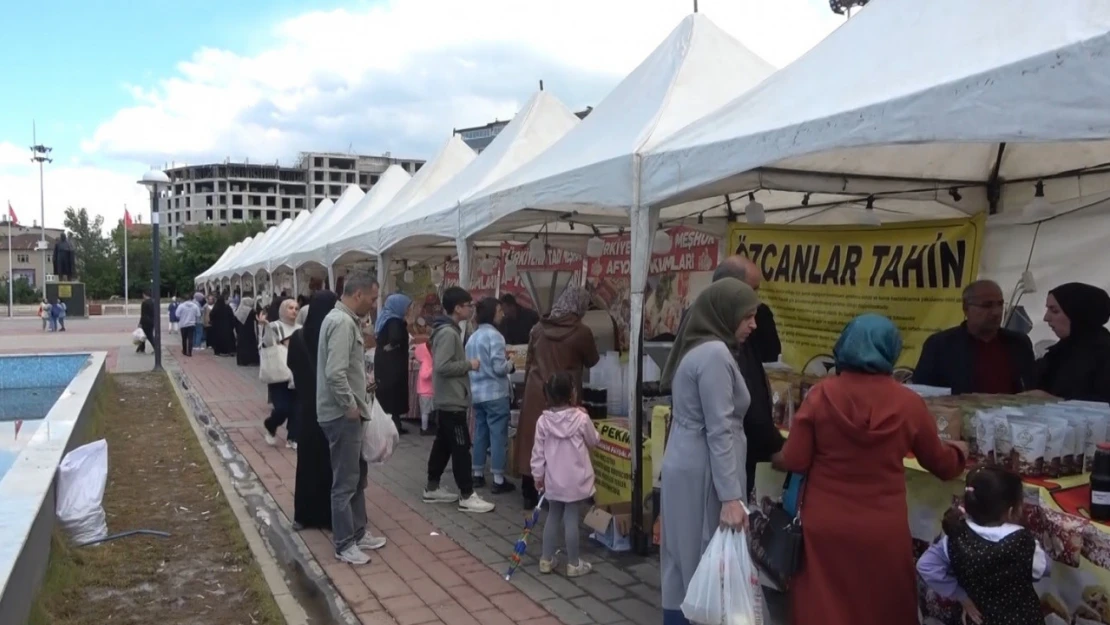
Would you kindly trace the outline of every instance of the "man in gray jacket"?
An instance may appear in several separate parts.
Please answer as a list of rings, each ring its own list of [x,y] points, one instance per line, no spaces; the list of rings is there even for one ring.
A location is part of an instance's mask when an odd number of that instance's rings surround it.
[[[378,289],[377,282],[367,276],[357,275],[347,279],[340,300],[322,322],[318,351],[317,386],[316,404],[319,423],[329,443],[333,476],[331,495],[333,541],[337,560],[354,564],[367,564],[370,560],[364,550],[377,550],[386,544],[386,538],[373,536],[366,530],[367,516],[364,492],[367,482],[367,464],[361,458],[362,436],[362,422],[370,420],[370,409],[367,400],[367,380],[364,342],[359,320],[370,313],[376,304]]]
[[[467,419],[471,398],[469,373],[479,369],[479,360],[467,360],[460,324],[472,317],[473,303],[471,295],[460,287],[449,287],[444,293],[442,300],[446,315],[434,319],[430,350],[433,361],[433,407],[438,428],[428,462],[428,480],[422,499],[427,503],[458,503],[459,510],[467,512],[483,513],[492,511],[495,506],[474,494],[469,429]],[[456,494],[441,487],[440,480],[449,460],[452,465],[453,474],[460,493]]]

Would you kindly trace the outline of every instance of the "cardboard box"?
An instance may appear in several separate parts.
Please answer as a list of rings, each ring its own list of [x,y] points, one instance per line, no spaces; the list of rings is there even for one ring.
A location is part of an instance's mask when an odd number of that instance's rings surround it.
[[[611,551],[621,552],[631,550],[630,534],[631,530],[631,503],[619,503],[615,504],[595,506],[587,513],[584,522],[593,531],[591,537]]]

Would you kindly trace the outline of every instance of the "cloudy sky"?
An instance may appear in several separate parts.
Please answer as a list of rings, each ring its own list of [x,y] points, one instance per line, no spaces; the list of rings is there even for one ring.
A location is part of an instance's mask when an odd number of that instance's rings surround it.
[[[148,199],[135,182],[149,166],[234,160],[291,164],[299,151],[337,151],[428,158],[455,128],[510,118],[544,79],[545,88],[575,110],[596,103],[691,11],[694,0],[235,0],[143,3],[141,12],[128,0],[56,0],[48,10],[33,2],[10,3],[4,9],[4,45],[10,61],[0,66],[4,114],[0,116],[0,202],[10,201],[22,224],[39,220],[38,175],[29,158],[34,120],[40,142],[54,148],[54,162],[45,167],[46,224],[59,227],[65,206],[85,206],[111,224],[122,217],[124,205],[146,216]],[[823,0],[699,0],[700,11],[777,67],[801,55],[842,22]]]

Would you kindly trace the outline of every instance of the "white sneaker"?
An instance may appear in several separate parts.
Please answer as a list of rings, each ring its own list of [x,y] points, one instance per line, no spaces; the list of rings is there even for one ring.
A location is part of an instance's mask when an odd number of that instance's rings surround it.
[[[367,532],[362,539],[357,542],[357,546],[361,549],[371,550],[371,551],[380,549],[387,544],[387,539],[384,537],[375,536]]]
[[[366,554],[355,544],[351,544],[341,552],[334,554],[337,560],[354,565],[363,565],[370,562],[371,558]]]
[[[297,450],[298,444],[296,441],[287,441],[286,446],[288,448],[295,451]]]
[[[424,489],[422,498],[424,503],[453,503],[459,500],[459,496],[441,487],[431,491]]]
[[[464,499],[460,498],[458,508],[461,511],[475,513],[486,513],[494,510],[495,505],[480,498],[475,492],[469,497]]]
[[[271,446],[275,446],[277,441],[274,435],[266,431],[264,434],[264,438],[266,443]]]

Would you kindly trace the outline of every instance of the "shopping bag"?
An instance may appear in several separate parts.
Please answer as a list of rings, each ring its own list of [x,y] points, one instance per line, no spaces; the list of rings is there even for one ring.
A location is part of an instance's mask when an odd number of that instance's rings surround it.
[[[146,341],[146,336],[141,328],[136,328],[132,334],[133,343],[136,345],[143,345]]]
[[[804,550],[804,545],[801,516],[806,480],[803,475],[791,473],[787,478],[782,502],[765,505],[762,510],[753,510],[749,517],[750,532],[752,537],[751,553],[755,561],[772,582],[780,588],[787,588],[791,580],[800,568]]]
[[[266,384],[281,383],[289,382],[292,378],[292,374],[286,363],[288,350],[285,345],[279,344],[262,348],[260,352],[260,360],[259,379]]]
[[[102,504],[107,481],[108,465],[107,441],[101,439],[74,449],[65,455],[57,470],[56,505],[56,517],[73,542],[78,545],[103,538],[108,534],[105,513]]]
[[[681,609],[685,617],[693,623],[704,625],[763,625],[763,599],[758,572],[748,552],[747,537],[744,532],[718,528],[705,551],[690,581]]]
[[[380,464],[389,460],[393,453],[394,448],[399,441],[399,433],[390,416],[385,413],[378,402],[373,402],[371,413],[371,420],[363,422],[363,434],[362,457],[368,464]]]

